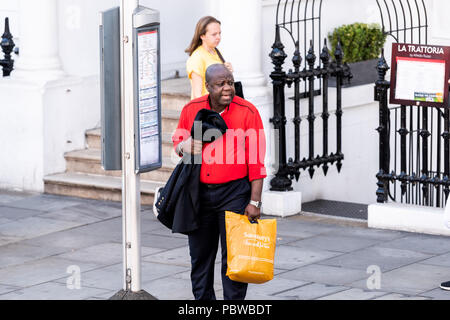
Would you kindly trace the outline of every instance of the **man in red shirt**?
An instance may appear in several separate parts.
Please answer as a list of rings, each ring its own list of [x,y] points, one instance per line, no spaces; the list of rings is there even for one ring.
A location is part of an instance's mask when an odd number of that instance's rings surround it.
[[[244,300],[248,284],[232,281],[226,276],[227,266],[227,250],[225,228],[225,210],[247,215],[251,222],[260,218],[261,198],[264,178],[267,176],[264,161],[266,151],[264,129],[258,110],[250,102],[235,96],[234,79],[230,71],[220,63],[209,67],[205,76],[208,95],[194,100],[185,106],[181,114],[178,127],[172,138],[176,152],[181,156],[186,153],[197,155],[202,154],[202,164],[200,176],[200,198],[199,229],[188,235],[192,269],[191,274],[192,288],[196,300],[216,300],[213,286],[214,278],[214,266],[220,236],[222,252],[222,273],[223,294],[225,300]],[[203,144],[200,129],[200,137],[191,137],[191,132],[197,112],[202,109],[212,109],[221,115],[228,127],[228,131],[209,144]]]

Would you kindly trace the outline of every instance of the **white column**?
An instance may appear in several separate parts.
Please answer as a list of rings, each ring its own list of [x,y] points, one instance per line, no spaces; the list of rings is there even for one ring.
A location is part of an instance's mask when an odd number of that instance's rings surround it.
[[[222,0],[219,2],[213,1],[216,2],[210,6],[213,13],[222,22],[222,40],[220,48],[226,60],[232,63],[235,73],[235,80],[243,82],[244,92],[246,98],[254,98],[263,96],[267,96],[268,92],[264,75],[262,71],[262,4],[261,0]]]
[[[58,53],[58,31],[57,0],[20,0],[19,10],[20,14],[20,55],[16,63],[15,70],[12,74],[12,78],[20,78],[32,80],[53,80],[59,78],[64,75],[60,59]]]

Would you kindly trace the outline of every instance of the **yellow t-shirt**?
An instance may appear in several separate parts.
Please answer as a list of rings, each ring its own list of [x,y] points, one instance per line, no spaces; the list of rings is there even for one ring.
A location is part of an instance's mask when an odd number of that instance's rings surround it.
[[[205,49],[200,45],[193,53],[189,58],[186,63],[187,73],[189,78],[191,82],[191,87],[192,89],[192,71],[202,77],[202,95],[206,95],[208,93],[206,89],[205,82],[205,74],[208,67],[214,64],[218,63],[222,64],[222,61],[216,52],[215,54],[212,54]],[[191,89],[191,98],[193,98],[193,90]]]

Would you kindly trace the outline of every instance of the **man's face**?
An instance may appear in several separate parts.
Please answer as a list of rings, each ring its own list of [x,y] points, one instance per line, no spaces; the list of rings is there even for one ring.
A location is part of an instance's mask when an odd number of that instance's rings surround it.
[[[222,70],[218,70],[211,78],[210,81],[206,83],[206,87],[210,95],[211,103],[216,106],[221,107],[225,107],[229,106],[235,96],[234,79],[233,75],[226,69]]]

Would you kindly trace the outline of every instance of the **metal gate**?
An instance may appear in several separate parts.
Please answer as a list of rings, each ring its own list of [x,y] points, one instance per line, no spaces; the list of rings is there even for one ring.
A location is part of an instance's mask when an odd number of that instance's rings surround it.
[[[450,162],[449,158],[450,152],[449,146],[450,138],[449,129],[450,109],[415,106],[389,106],[388,101],[390,82],[385,79],[389,67],[383,54],[378,63],[378,78],[375,88],[375,100],[379,102],[379,152],[378,188],[376,192],[378,202],[382,203],[390,200],[403,203],[430,206],[443,207],[448,196],[450,184],[449,177]],[[385,33],[393,37],[396,42],[405,43],[428,44],[428,23],[426,7],[424,1],[391,1],[391,3],[377,0]]]
[[[343,54],[339,42],[333,55],[336,58],[332,61],[330,53],[327,47],[327,41],[321,39],[321,21],[322,1],[279,0],[277,5],[276,22],[276,35],[270,56],[274,65],[274,70],[270,76],[273,81],[274,115],[271,121],[278,135],[276,142],[278,146],[277,154],[278,170],[271,182],[271,191],[291,191],[294,177],[298,182],[301,170],[308,170],[311,179],[316,171],[315,167],[321,167],[326,176],[330,165],[336,163],[337,169],[341,170],[344,155],[342,151],[342,79],[351,77],[350,69],[347,64],[342,64]],[[328,93],[330,77],[336,77],[336,151],[329,153],[329,97]],[[285,89],[294,85],[294,116],[289,122],[294,126],[294,157],[287,159],[287,140],[286,132],[288,121],[286,116],[285,95]],[[315,141],[316,115],[315,96],[322,96],[321,108],[322,128],[322,155],[316,155]],[[286,73],[282,68],[287,56],[284,50],[285,46],[281,41],[280,32],[287,32],[295,47],[292,60],[293,68]],[[307,156],[301,158],[302,145],[300,135],[301,124],[305,119],[308,123],[308,137]],[[308,113],[305,117],[301,117],[301,109],[307,107]],[[308,99],[307,105],[303,106],[301,101],[304,97]]]

